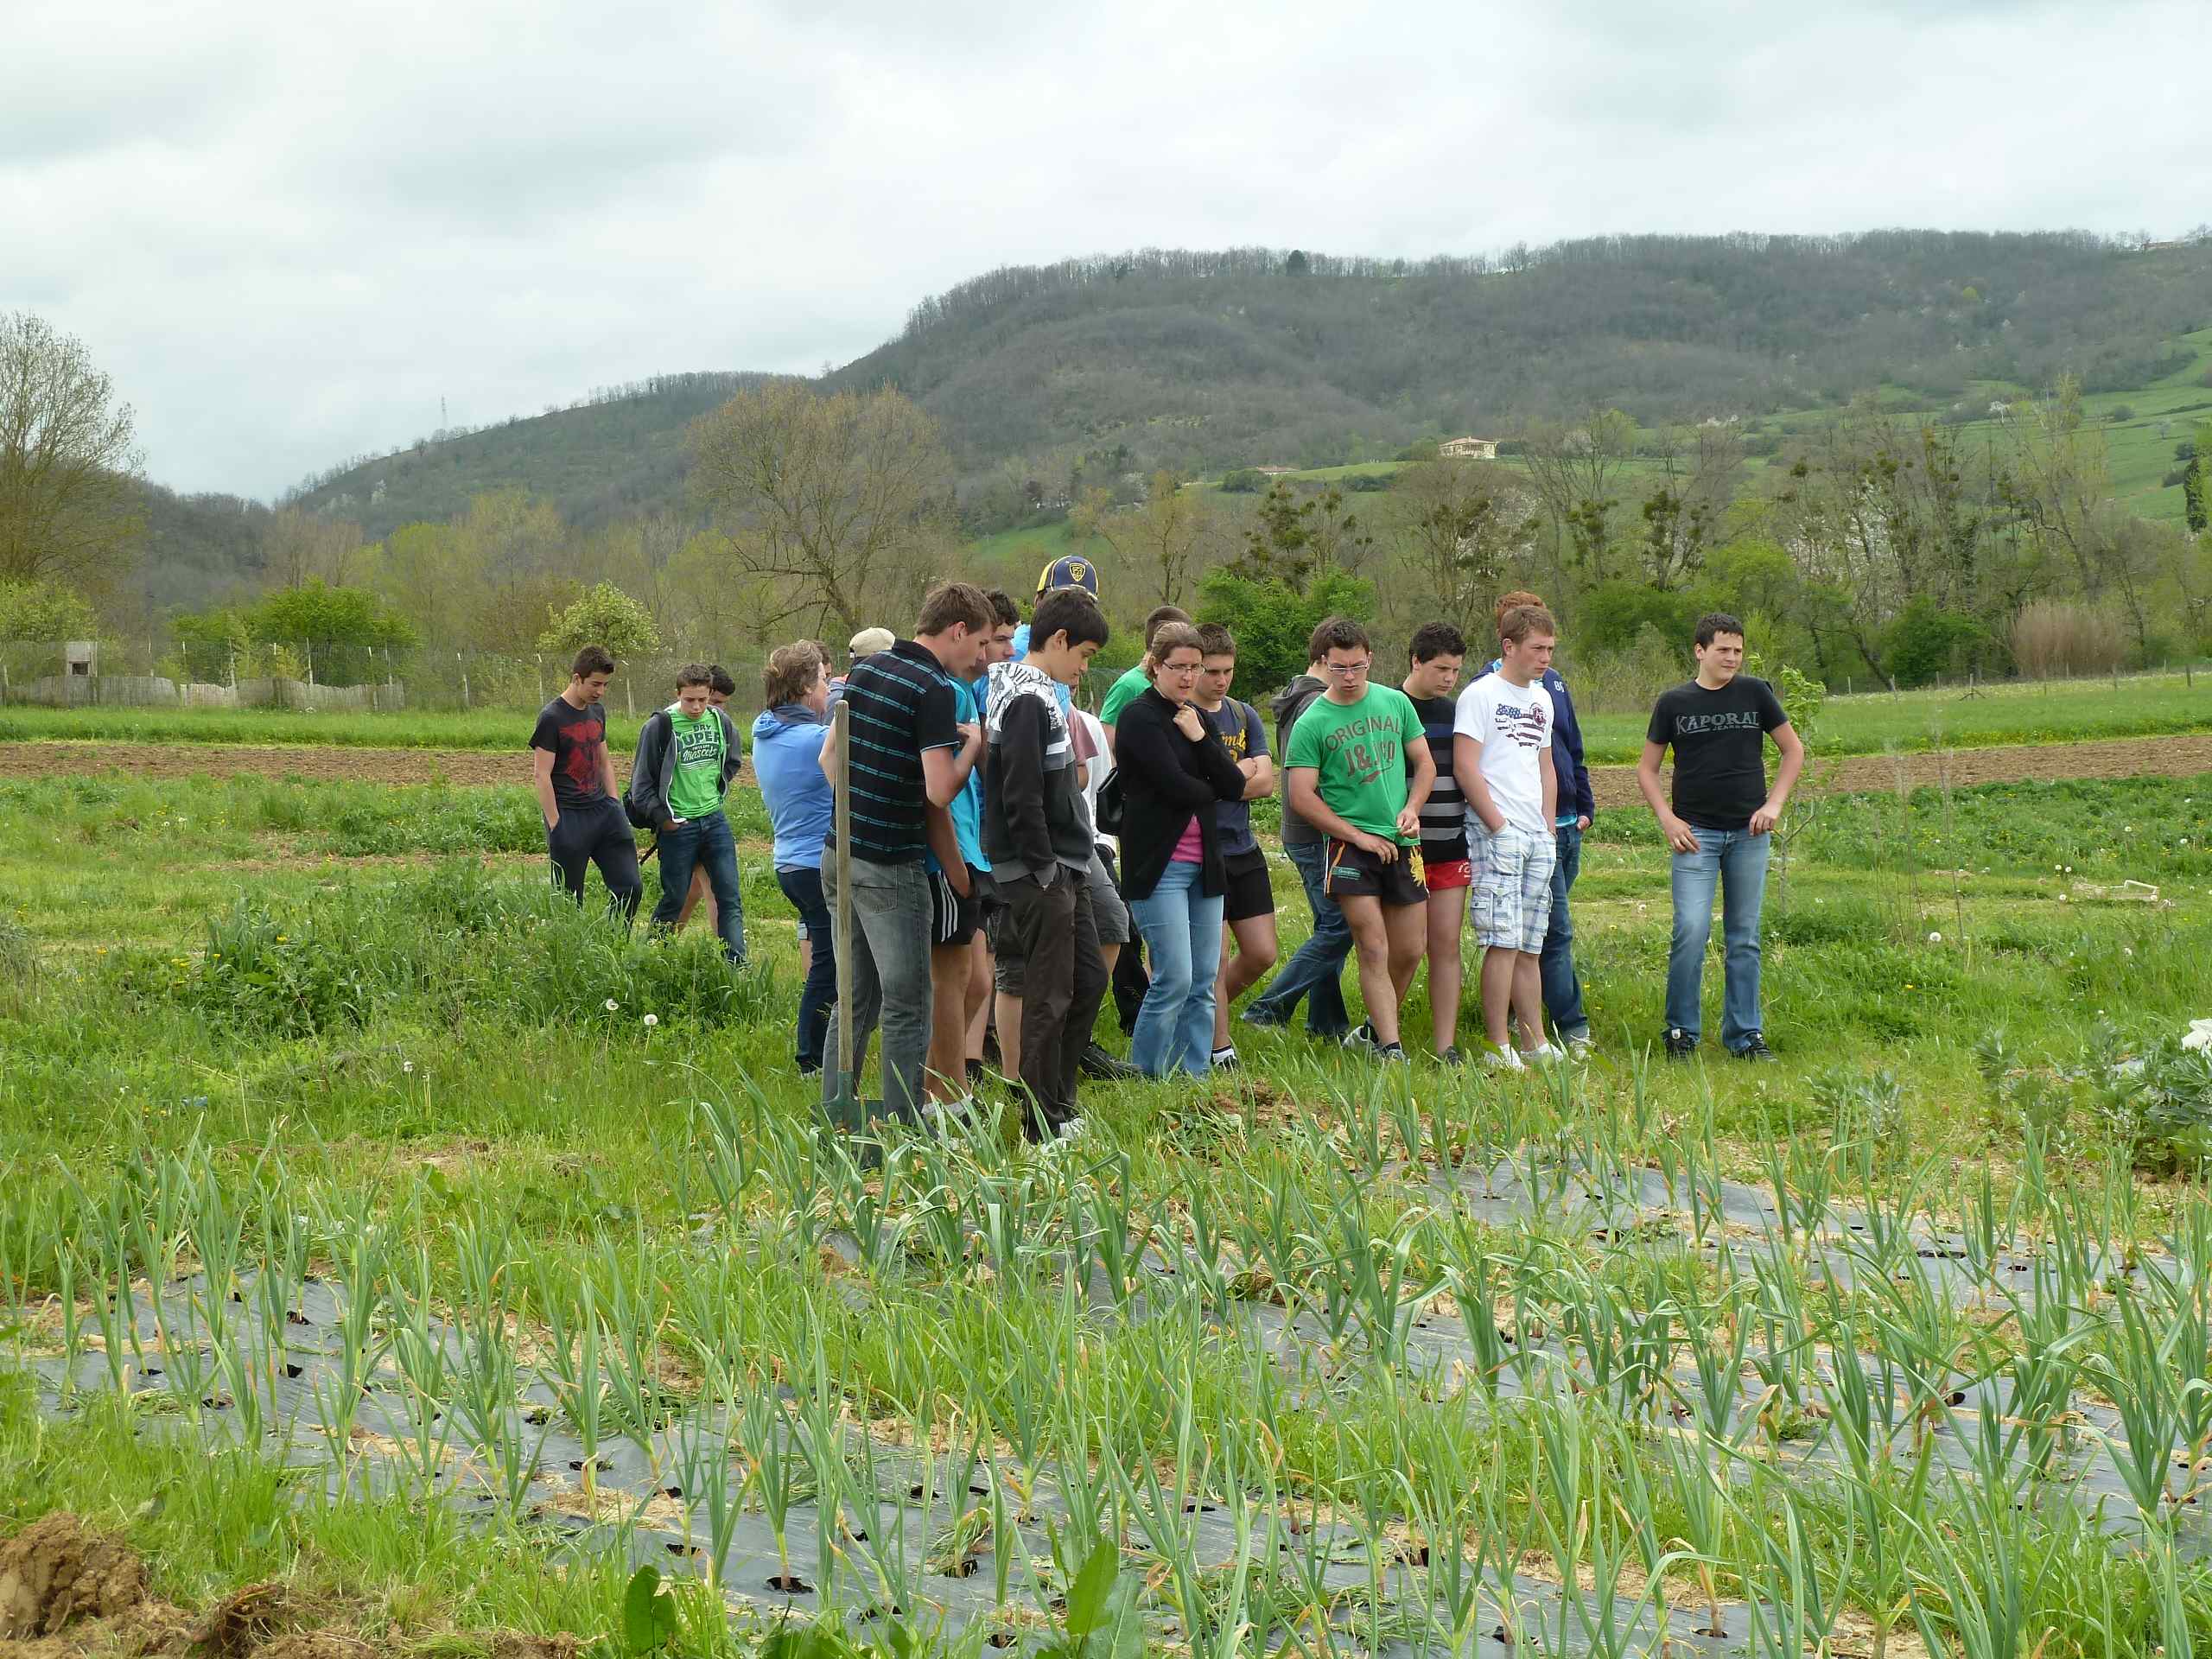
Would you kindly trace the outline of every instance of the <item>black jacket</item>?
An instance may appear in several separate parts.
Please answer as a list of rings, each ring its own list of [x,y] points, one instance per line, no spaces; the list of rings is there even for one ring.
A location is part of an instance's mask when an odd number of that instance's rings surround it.
[[[659,830],[671,816],[667,800],[675,766],[672,740],[672,720],[666,708],[656,711],[643,723],[633,761],[632,775],[624,804],[632,822],[639,827]],[[721,724],[725,751],[720,785],[724,794],[741,769],[744,755],[734,722],[725,710],[711,709]]]
[[[1154,690],[1148,690],[1125,708],[1117,724],[1115,758],[1125,802],[1120,843],[1123,895],[1131,901],[1149,897],[1171,861],[1173,849],[1193,816],[1198,822],[1201,843],[1201,892],[1211,898],[1227,890],[1215,804],[1242,798],[1247,779],[1210,726],[1204,739],[1194,743],[1174,726],[1175,706]]]
[[[988,742],[981,839],[995,879],[1006,882],[1028,876],[1049,886],[1062,870],[1088,873],[1095,846],[1081,796],[1074,783],[1074,757],[1070,729],[1046,676],[1025,662],[993,664],[985,696],[985,723]]]

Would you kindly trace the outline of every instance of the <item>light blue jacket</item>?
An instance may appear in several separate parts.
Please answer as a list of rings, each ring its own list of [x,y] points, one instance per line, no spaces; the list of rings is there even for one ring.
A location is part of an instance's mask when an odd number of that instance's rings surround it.
[[[802,704],[791,703],[766,710],[757,717],[753,731],[753,759],[757,779],[770,814],[774,834],[773,861],[775,868],[819,868],[834,820],[834,793],[819,762],[828,721]]]

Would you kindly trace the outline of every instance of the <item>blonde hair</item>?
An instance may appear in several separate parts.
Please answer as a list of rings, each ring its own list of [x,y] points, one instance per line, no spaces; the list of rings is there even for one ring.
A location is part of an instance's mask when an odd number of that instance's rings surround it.
[[[1540,595],[1525,590],[1516,590],[1503,594],[1497,600],[1494,608],[1494,621],[1501,629],[1509,611],[1525,607],[1544,609],[1544,601]]]
[[[769,655],[763,671],[764,699],[767,708],[800,702],[813,687],[818,675],[825,670],[828,662],[821,648],[813,642],[803,640],[779,647]]]

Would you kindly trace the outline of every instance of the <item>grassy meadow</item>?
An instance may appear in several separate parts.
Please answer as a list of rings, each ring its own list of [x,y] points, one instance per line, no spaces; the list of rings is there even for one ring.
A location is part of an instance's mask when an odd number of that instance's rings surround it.
[[[2114,679],[1998,683],[1970,690],[1955,686],[1830,696],[1821,708],[1818,734],[1823,754],[1837,756],[2173,734],[2212,729],[2212,674],[2171,672],[2126,675]],[[18,706],[0,709],[0,741],[368,747],[518,752],[526,745],[533,709],[384,714],[255,710],[103,709],[59,709]],[[1584,713],[1586,749],[1592,764],[1630,764],[1640,755],[1646,716],[1635,711]],[[626,753],[634,747],[639,721],[609,710],[609,743]],[[748,687],[737,698],[740,734],[749,743]],[[1087,692],[1101,696],[1109,676],[1094,670]]]
[[[752,966],[729,975],[705,938],[636,939],[545,895],[527,792],[255,780],[0,782],[0,1509],[12,1528],[64,1509],[145,1552],[156,1595],[188,1611],[262,1585],[260,1641],[321,1630],[386,1652],[512,1654],[569,1632],[609,1652],[727,1653],[812,1621],[814,1652],[1408,1652],[1535,1651],[2176,1653],[2212,1637],[2200,1488],[2212,1443],[2203,1287],[2212,1282],[2212,1071],[2178,1039],[2212,1001],[2212,776],[1834,798],[1798,814],[1768,905],[1764,988],[1778,1066],[1654,1061],[1669,922],[1663,849],[1643,816],[1609,813],[1589,845],[1574,909],[1599,1055],[1586,1067],[1504,1081],[1426,1060],[1391,1073],[1294,1032],[1238,1031],[1244,1070],[1202,1081],[1086,1087],[1090,1133],[1056,1151],[1023,1148],[1004,1122],[944,1136],[887,1135],[880,1168],[823,1139],[788,1056],[797,950],[755,809],[740,817]],[[1287,946],[1302,932],[1295,879],[1276,869]],[[1425,981],[1416,981],[1406,1030],[1427,1047]]]

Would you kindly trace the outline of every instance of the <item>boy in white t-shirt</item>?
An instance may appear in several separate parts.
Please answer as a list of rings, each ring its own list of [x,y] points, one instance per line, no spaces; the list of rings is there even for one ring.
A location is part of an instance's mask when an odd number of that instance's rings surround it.
[[[1500,619],[1502,647],[1499,668],[1471,684],[1459,697],[1453,730],[1452,772],[1467,801],[1470,854],[1473,867],[1469,912],[1484,950],[1479,994],[1494,1066],[1522,1070],[1524,1058],[1549,1060],[1562,1055],[1543,1035],[1540,957],[1548,925],[1556,846],[1553,825],[1558,788],[1550,742],[1554,705],[1540,680],[1555,646],[1555,621],[1541,607],[1521,605]],[[1522,1039],[1520,1053],[1511,1045],[1511,1017],[1517,1016]]]

